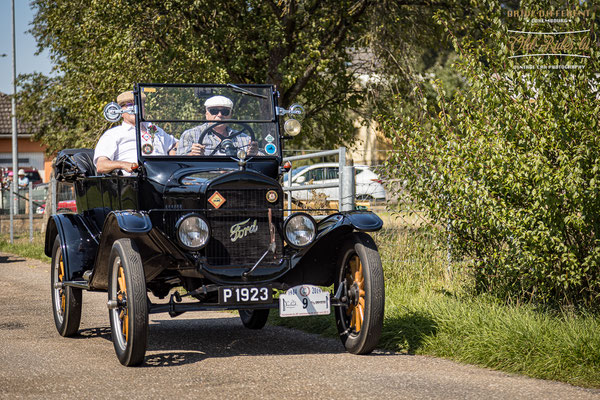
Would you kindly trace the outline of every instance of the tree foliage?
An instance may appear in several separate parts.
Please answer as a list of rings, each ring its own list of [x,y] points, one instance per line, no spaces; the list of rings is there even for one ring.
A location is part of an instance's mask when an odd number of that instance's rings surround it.
[[[86,1],[60,0],[32,0],[36,13],[32,30],[41,50],[48,49],[55,67],[55,77],[32,75],[21,77],[22,105],[19,111],[22,119],[37,123],[40,128],[38,136],[53,150],[68,146],[91,146],[108,126],[101,116],[102,107],[121,91],[131,89],[134,82],[209,83],[273,83],[281,93],[280,104],[286,107],[295,102],[302,102],[307,110],[303,139],[314,146],[327,147],[352,140],[355,130],[348,112],[365,113],[366,105],[388,98],[387,90],[405,74],[409,49],[436,44],[435,33],[440,30],[429,18],[438,9],[461,10],[461,0],[405,0],[401,1],[345,0],[94,0]],[[384,80],[363,80],[364,75],[385,74]],[[366,51],[369,57],[363,61],[357,55]]]
[[[479,16],[484,34],[475,41],[472,36],[453,41],[460,58],[454,66],[467,84],[450,99],[439,81],[432,80],[429,84],[436,89],[437,97],[433,105],[423,94],[422,85],[415,86],[415,93],[421,100],[420,117],[395,116],[381,119],[399,152],[388,161],[395,175],[405,180],[406,190],[430,213],[433,223],[449,229],[454,257],[472,260],[478,290],[492,292],[504,298],[528,299],[544,303],[597,305],[600,297],[600,193],[600,140],[598,134],[599,94],[594,73],[600,66],[595,38],[591,35],[592,45],[584,51],[590,59],[559,57],[531,57],[526,60],[509,58],[516,50],[508,31],[523,27],[523,20],[506,19],[506,11],[491,2],[481,1],[490,8]],[[575,17],[568,29],[589,29],[597,20],[591,9],[589,17]],[[554,27],[550,24],[524,27],[526,31],[551,31]],[[556,9],[538,4],[520,5],[531,10]],[[453,20],[440,20],[453,38]],[[562,69],[579,64],[585,64],[583,69]],[[521,69],[526,63],[534,69]]]

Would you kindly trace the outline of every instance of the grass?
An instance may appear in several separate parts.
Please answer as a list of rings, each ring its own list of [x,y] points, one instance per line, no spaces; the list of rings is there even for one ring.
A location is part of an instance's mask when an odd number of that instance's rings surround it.
[[[436,246],[437,241],[428,231],[397,229],[375,235],[380,249],[386,281],[386,305],[384,327],[379,347],[403,353],[436,356],[504,371],[522,374],[537,378],[561,381],[585,387],[600,387],[600,319],[597,315],[539,310],[530,305],[505,305],[490,296],[476,296],[472,294],[467,265],[454,264],[448,269],[447,258],[442,246]],[[275,311],[270,317],[270,322],[277,325],[297,328],[331,337],[337,337],[333,315],[297,318],[280,318]]]
[[[44,254],[44,244],[45,236],[40,233],[34,233],[32,244],[29,240],[29,235],[15,235],[13,244],[10,243],[9,235],[0,235],[0,251],[19,255],[25,257],[35,259],[46,262],[50,262],[52,260]]]
[[[476,296],[472,294],[468,266],[453,263],[449,269],[444,248],[433,234],[423,229],[412,230],[401,227],[376,233],[386,279],[386,306],[383,332],[379,348],[410,354],[431,355],[533,377],[561,381],[585,387],[600,387],[600,317],[593,314],[539,310],[530,305],[505,305],[490,296]],[[272,324],[297,328],[331,337],[337,337],[333,313],[328,316],[293,318],[280,318],[274,309],[268,321]],[[43,253],[43,236],[37,235],[31,245],[27,236],[18,238],[12,246],[5,235],[0,237],[0,250],[44,261],[51,261]]]

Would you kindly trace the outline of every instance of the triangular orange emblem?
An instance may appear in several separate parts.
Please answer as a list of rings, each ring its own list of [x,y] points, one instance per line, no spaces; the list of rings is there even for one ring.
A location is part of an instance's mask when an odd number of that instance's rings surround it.
[[[217,209],[222,206],[225,202],[226,200],[219,192],[215,191],[215,192],[208,200],[211,205]]]

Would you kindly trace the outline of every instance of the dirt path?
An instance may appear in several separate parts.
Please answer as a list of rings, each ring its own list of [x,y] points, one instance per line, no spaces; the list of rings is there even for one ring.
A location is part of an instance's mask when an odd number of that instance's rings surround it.
[[[530,379],[428,357],[401,355],[378,352],[370,356],[356,356],[345,353],[339,342],[289,329],[269,326],[260,331],[245,330],[235,314],[215,312],[191,313],[172,319],[166,314],[151,314],[149,343],[145,365],[139,368],[125,368],[118,363],[111,340],[105,294],[84,292],[84,308],[79,337],[62,339],[56,332],[51,312],[48,264],[0,253],[0,304],[3,311],[0,317],[0,398],[156,398],[249,399],[347,399],[351,398],[406,399],[432,398],[447,399],[600,399],[600,391],[582,389],[559,383]]]

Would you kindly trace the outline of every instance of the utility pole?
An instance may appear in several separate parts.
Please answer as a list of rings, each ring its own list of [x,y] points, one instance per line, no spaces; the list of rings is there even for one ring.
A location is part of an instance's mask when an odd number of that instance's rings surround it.
[[[14,214],[18,214],[18,197],[15,195],[18,194],[18,161],[17,130],[16,107],[16,45],[15,22],[15,1],[11,0],[12,8],[12,70],[13,85],[12,108],[12,154],[13,176],[12,184],[14,196],[11,196],[10,201],[15,204],[12,208]],[[11,223],[10,230],[10,238],[12,244],[13,242],[13,223]]]

